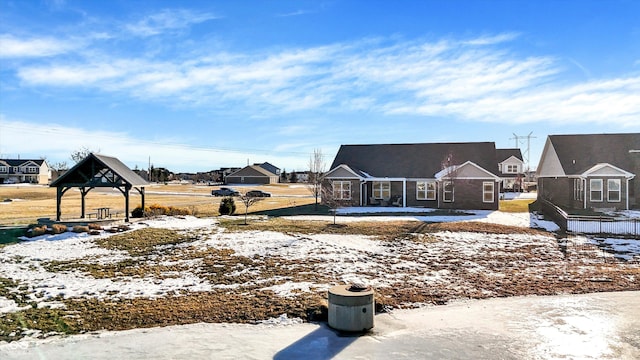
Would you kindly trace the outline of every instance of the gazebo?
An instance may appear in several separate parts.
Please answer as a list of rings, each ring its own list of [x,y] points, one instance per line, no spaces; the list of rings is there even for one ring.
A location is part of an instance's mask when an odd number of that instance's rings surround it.
[[[57,192],[56,221],[60,221],[61,215],[61,199],[65,192],[72,188],[79,188],[81,193],[81,218],[85,219],[85,197],[89,191],[97,187],[116,188],[125,196],[125,220],[129,222],[129,193],[132,188],[137,190],[141,195],[141,205],[144,209],[145,197],[145,187],[150,184],[134,172],[116,158],[94,153],[90,154],[57,179],[51,183],[50,187],[57,187]]]

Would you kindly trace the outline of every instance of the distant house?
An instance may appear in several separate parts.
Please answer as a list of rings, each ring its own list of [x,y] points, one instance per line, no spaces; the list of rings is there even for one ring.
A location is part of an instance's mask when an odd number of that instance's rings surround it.
[[[270,184],[279,182],[279,175],[271,172],[258,165],[249,165],[225,177],[225,184]]]
[[[301,183],[305,183],[309,182],[310,174],[310,172],[308,171],[295,171],[297,172],[292,172],[292,174],[295,173],[296,178],[296,182]]]
[[[0,183],[23,183],[48,184],[51,177],[51,172],[46,160],[40,159],[36,160],[30,159],[0,159]]]
[[[497,210],[499,202],[499,187],[501,179],[497,174],[496,148],[494,142],[474,142],[472,143],[445,143],[342,145],[339,150],[331,166],[331,170],[324,175],[323,185],[333,200],[337,200],[346,206],[403,206],[451,209],[480,209]]]
[[[265,163],[257,164],[253,164],[259,166],[268,171],[276,175],[280,176],[281,171],[280,168],[276,167],[275,165],[271,164],[268,162],[263,162]]]
[[[525,172],[524,167],[524,163],[521,151],[517,148],[511,148],[509,149],[496,149],[496,159],[498,163],[499,176],[501,177],[501,185],[502,191],[523,191],[524,174]]]
[[[538,198],[547,200],[556,205],[570,209],[625,209],[640,208],[640,180],[636,179],[640,171],[640,132],[619,134],[555,135],[548,136],[537,170],[538,186]]]

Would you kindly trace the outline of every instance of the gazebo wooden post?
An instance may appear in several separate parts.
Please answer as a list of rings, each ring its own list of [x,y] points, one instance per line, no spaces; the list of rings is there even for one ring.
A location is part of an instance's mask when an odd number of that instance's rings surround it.
[[[125,221],[128,222],[129,222],[129,193],[131,188],[131,184],[127,184],[129,183],[125,184],[125,193],[124,191],[125,199]]]
[[[61,198],[63,193],[61,187],[56,187],[57,190],[56,195],[57,193],[56,200],[56,221],[60,221],[61,219]]]
[[[81,218],[84,219],[85,217],[86,212],[85,211],[85,197],[87,192],[86,192],[84,187],[80,187],[81,197]]]

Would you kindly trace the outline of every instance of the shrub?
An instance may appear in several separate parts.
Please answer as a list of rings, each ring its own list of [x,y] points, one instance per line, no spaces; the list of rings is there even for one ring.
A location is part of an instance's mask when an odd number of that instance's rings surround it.
[[[68,229],[66,225],[60,224],[52,224],[51,228],[53,234],[58,234],[66,232]]]
[[[235,212],[236,208],[236,206],[233,198],[231,197],[226,197],[222,199],[222,200],[219,207],[219,211],[220,215],[231,215]]]
[[[135,218],[141,218],[145,216],[145,213],[148,213],[149,209],[148,207],[145,207],[144,211],[141,206],[137,206],[139,207],[134,208],[131,215]]]
[[[102,230],[102,226],[101,226],[98,224],[94,223],[90,223],[89,225],[88,223],[88,228],[91,230]]]
[[[177,208],[172,206],[165,206],[157,204],[153,204],[144,208],[144,212],[140,206],[136,207],[132,212],[132,217],[146,217],[164,215],[174,216],[179,215],[189,215],[190,213],[188,209],[181,208]]]
[[[30,237],[34,237],[46,234],[47,230],[47,226],[46,225],[42,225],[40,226],[36,225],[27,230],[27,236]]]
[[[89,227],[87,226],[77,225],[73,227],[73,232],[78,233],[89,232]]]

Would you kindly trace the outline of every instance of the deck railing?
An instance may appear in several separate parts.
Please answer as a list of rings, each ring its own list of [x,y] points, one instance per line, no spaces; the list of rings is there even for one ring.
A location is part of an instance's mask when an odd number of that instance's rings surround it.
[[[543,214],[557,224],[561,230],[568,233],[581,234],[594,234],[603,235],[610,234],[630,236],[640,240],[640,219],[622,219],[604,215],[594,216],[589,216],[569,215],[561,208],[546,200],[541,200]]]

